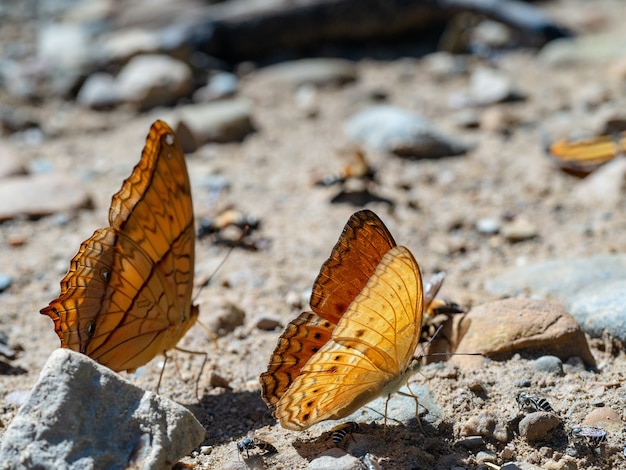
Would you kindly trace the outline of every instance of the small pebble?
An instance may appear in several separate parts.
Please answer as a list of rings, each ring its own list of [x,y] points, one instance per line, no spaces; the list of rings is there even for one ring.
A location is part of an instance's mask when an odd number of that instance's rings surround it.
[[[209,375],[209,384],[213,387],[229,388],[229,381],[214,371],[211,371]]]
[[[255,328],[266,331],[271,331],[281,326],[281,321],[277,318],[272,316],[264,315],[258,318],[255,323]]]
[[[476,460],[479,462],[495,462],[497,458],[498,457],[494,454],[486,451],[479,451],[476,455]]]
[[[515,219],[511,222],[506,224],[501,228],[501,232],[505,239],[512,243],[519,242],[535,238],[538,234],[537,227],[525,218],[521,217]]]
[[[479,219],[476,223],[476,228],[478,231],[480,233],[489,235],[498,233],[500,230],[500,226],[499,222],[495,219],[487,218]]]
[[[12,283],[12,279],[9,275],[4,273],[0,273],[0,292],[3,292],[10,287]]]
[[[560,376],[564,375],[563,367],[563,363],[560,358],[551,355],[547,355],[538,358],[532,362],[533,368],[538,371],[542,371],[552,373]]]
[[[620,414],[616,411],[609,407],[602,407],[600,408],[596,408],[589,412],[581,424],[585,426],[599,427],[609,431],[617,432],[622,428],[623,424]]]
[[[530,442],[544,439],[549,432],[561,423],[560,419],[552,413],[542,412],[537,412],[529,414],[522,419],[519,424],[519,431],[520,435]]]
[[[205,445],[200,447],[200,453],[204,455],[209,455],[211,454],[213,450],[213,446],[209,446]]]
[[[482,436],[469,436],[459,440],[455,443],[458,445],[468,449],[475,449],[480,447],[484,444],[484,440]]]

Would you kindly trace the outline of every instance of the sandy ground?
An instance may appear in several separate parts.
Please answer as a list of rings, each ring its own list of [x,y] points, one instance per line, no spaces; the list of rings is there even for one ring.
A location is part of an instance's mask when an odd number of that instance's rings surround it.
[[[214,342],[203,328],[194,327],[180,343],[182,348],[208,352],[209,364],[199,383],[203,395],[199,403],[194,394],[194,382],[199,372],[200,358],[180,353],[175,356],[181,373],[168,364],[161,393],[190,407],[207,429],[207,452],[185,460],[205,469],[244,466],[234,443],[253,430],[274,444],[279,453],[262,457],[253,452],[247,464],[263,468],[305,468],[310,459],[332,447],[319,430],[289,433],[276,424],[261,399],[258,381],[281,330],[263,331],[254,327],[256,318],[271,315],[285,324],[306,308],[311,285],[351,213],[359,207],[329,203],[340,188],[313,187],[314,179],[336,172],[350,160],[341,152],[349,143],[340,128],[352,113],[370,104],[372,92],[385,91],[390,103],[417,111],[451,134],[477,144],[474,150],[463,156],[418,162],[368,151],[367,157],[378,172],[378,182],[369,189],[394,203],[372,202],[366,206],[380,215],[398,242],[411,249],[426,275],[442,269],[448,273],[442,293],[467,307],[492,300],[483,287],[485,281],[510,266],[551,258],[626,251],[624,200],[608,211],[577,204],[569,197],[581,180],[557,170],[544,154],[542,135],[592,128],[608,110],[619,112],[626,97],[623,87],[610,72],[611,61],[589,62],[557,68],[541,66],[531,52],[514,52],[500,58],[499,66],[528,97],[526,101],[496,105],[513,120],[504,132],[461,129],[457,124],[460,111],[450,107],[450,96],[468,88],[468,74],[438,78],[420,60],[406,59],[385,62],[363,61],[358,64],[358,82],[336,89],[321,89],[318,94],[319,116],[309,119],[297,108],[292,91],[282,86],[259,85],[254,72],[242,79],[240,95],[252,99],[257,130],[242,143],[205,146],[187,157],[197,218],[213,216],[228,204],[261,220],[261,229],[252,235],[262,240],[258,252],[236,248],[205,289],[198,289],[201,321],[208,324],[232,304],[245,311],[245,324]],[[39,107],[42,120],[61,130],[58,135],[34,146],[17,144],[25,163],[41,159],[82,178],[93,197],[95,208],[71,214],[66,225],[51,217],[33,221],[14,221],[1,224],[2,270],[13,277],[13,286],[1,295],[0,328],[24,351],[11,363],[19,373],[0,375],[0,397],[32,386],[49,353],[59,345],[50,319],[37,312],[58,294],[59,283],[81,242],[106,223],[110,198],[138,160],[150,123],[158,117],[167,120],[171,110],[159,109],[139,116],[125,109],[100,114],[63,103],[48,102]],[[577,370],[561,378],[538,374],[521,358],[495,364],[477,374],[435,365],[412,379],[429,386],[446,414],[436,426],[390,426],[382,444],[373,449],[384,468],[479,468],[474,452],[455,445],[467,420],[485,410],[503,418],[510,428],[508,441],[489,440],[482,448],[497,454],[496,464],[515,459],[541,465],[562,461],[552,468],[626,468],[618,435],[599,453],[583,452],[564,465],[567,440],[562,429],[543,442],[530,444],[516,436],[515,380],[526,377],[538,391],[545,387],[562,391],[551,400],[554,407],[568,412],[569,424],[581,420],[598,399],[621,412],[624,400],[619,395],[626,362],[622,353],[612,356],[595,347],[592,351],[603,367],[597,374]],[[552,11],[577,25],[592,13],[602,21],[602,29],[619,37],[618,3],[604,0],[592,11],[586,1],[552,5]],[[537,230],[536,238],[518,243],[478,233],[475,223],[482,218],[505,219],[518,217],[530,220]],[[206,239],[197,241],[196,277],[200,281],[210,277],[229,250]],[[141,386],[154,390],[162,362],[156,359],[130,379]],[[211,175],[221,175],[231,185],[215,198],[202,183]],[[230,389],[210,387],[208,369],[229,380]],[[17,410],[13,404],[4,406],[0,424],[5,428]],[[362,432],[383,438],[382,424],[368,424]],[[607,97],[588,105],[590,93],[600,88]],[[25,241],[21,247],[10,246],[17,237]],[[482,61],[471,59],[470,70]]]

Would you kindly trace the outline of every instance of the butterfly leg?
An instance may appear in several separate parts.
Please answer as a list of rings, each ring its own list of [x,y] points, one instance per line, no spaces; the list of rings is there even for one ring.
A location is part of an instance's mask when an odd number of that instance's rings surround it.
[[[208,354],[205,352],[194,351],[188,350],[178,347],[174,348],[178,351],[194,355],[199,355],[203,356],[203,359],[199,374],[196,376],[195,385],[195,392],[197,400],[200,401],[201,399],[199,392],[199,381],[202,376],[204,368],[208,359]]]
[[[158,394],[159,392],[160,386],[164,372],[167,361],[168,361],[169,357],[166,352],[167,351],[163,351],[164,361],[163,360],[163,365],[160,372],[158,381],[155,393]]]
[[[423,434],[424,430],[419,416],[419,401],[418,396],[414,393],[410,387],[410,385],[407,381],[406,387],[407,385],[407,389],[411,392],[410,393],[405,395],[414,398],[416,406],[415,407],[415,416],[418,424]]]
[[[391,395],[390,393],[387,397],[385,404],[384,420],[383,435],[383,439],[387,438],[386,437],[386,428],[387,422],[388,404],[391,397]]]

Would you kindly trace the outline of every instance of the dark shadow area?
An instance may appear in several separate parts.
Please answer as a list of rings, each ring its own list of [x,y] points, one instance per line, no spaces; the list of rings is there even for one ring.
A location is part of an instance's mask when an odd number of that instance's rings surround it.
[[[376,202],[388,204],[392,208],[395,204],[393,200],[383,197],[371,192],[367,189],[362,190],[355,190],[351,191],[347,190],[342,190],[332,197],[330,201],[331,203],[336,204],[343,203],[352,205],[356,207],[362,207],[372,202]]]
[[[265,403],[262,399],[259,391],[234,392],[227,389],[217,389],[215,394],[209,393],[204,395],[198,404],[185,405],[205,427],[206,433],[204,444],[211,445],[217,445],[233,441],[237,442],[245,438],[249,432],[270,425],[274,425],[275,421]],[[237,445],[233,442],[232,446],[236,451]]]

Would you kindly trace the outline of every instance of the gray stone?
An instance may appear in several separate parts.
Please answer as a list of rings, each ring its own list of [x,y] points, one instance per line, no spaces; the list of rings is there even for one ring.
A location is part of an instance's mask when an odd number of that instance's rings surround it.
[[[56,173],[27,176],[21,176],[4,179],[0,187],[0,221],[12,219],[21,216],[39,217],[65,211],[71,212],[80,208],[89,207],[91,203],[91,199],[80,182],[70,174]]]
[[[570,302],[572,296],[588,286],[595,284],[599,286],[615,280],[626,280],[626,255],[601,255],[584,258],[560,259],[550,260],[510,270],[493,277],[485,286],[490,294],[499,296],[508,295],[527,290],[534,294],[557,297],[567,306]]]
[[[95,109],[102,109],[114,106],[120,101],[117,94],[114,77],[107,73],[100,72],[89,76],[85,81],[78,93],[76,99],[79,104]]]
[[[538,358],[532,362],[533,368],[538,371],[542,371],[552,373],[560,376],[564,375],[563,367],[563,363],[560,358],[551,355],[547,355]]]
[[[418,158],[432,158],[462,154],[470,149],[468,145],[444,134],[433,127],[429,121],[406,110],[397,107],[385,105],[380,105],[368,108],[352,116],[346,123],[344,127],[345,134],[354,141],[361,143],[379,151],[393,153],[403,156]]]
[[[308,470],[359,470],[362,468],[359,460],[355,457],[346,453],[342,450],[337,448],[333,448],[321,454],[311,461],[307,467]]]
[[[99,45],[100,59],[101,63],[127,63],[131,58],[141,54],[152,54],[160,52],[161,42],[159,31],[151,31],[140,29],[123,29],[114,32],[101,40]]]
[[[189,66],[181,61],[165,55],[141,55],[133,58],[120,72],[116,79],[116,85],[118,96],[122,100],[135,105],[142,110],[148,109],[157,106],[174,104],[177,100],[190,94],[192,90],[192,72]]]
[[[178,123],[175,129],[177,135],[181,137],[182,144],[185,151],[191,151],[208,142],[227,142],[240,141],[248,134],[253,131],[252,116],[252,105],[249,100],[238,99],[234,100],[225,100],[207,104],[187,106],[178,108],[177,112],[178,118]]]
[[[10,275],[3,273],[0,272],[0,292],[4,291],[10,287],[12,283],[12,279]]]
[[[480,67],[473,71],[470,80],[470,98],[474,104],[483,106],[519,98],[522,94],[514,88],[509,77],[501,72],[485,67]]]
[[[507,295],[526,290],[536,296],[555,297],[559,299],[585,332],[594,337],[600,337],[606,328],[614,338],[626,341],[626,304],[623,293],[626,285],[626,255],[617,254],[615,255],[600,255],[587,258],[563,259],[551,260],[511,270],[494,277],[486,283],[486,288],[492,295]]]
[[[537,55],[537,59],[539,63],[555,67],[560,67],[567,64],[590,64],[603,63],[607,61],[613,61],[622,58],[625,45],[624,40],[616,40],[615,36],[610,34],[594,34],[594,35],[575,37],[577,38],[559,38],[546,44]]]
[[[357,73],[355,63],[342,59],[320,58],[314,59],[303,59],[285,62],[267,67],[259,72],[261,79],[286,84],[296,88],[302,85],[308,84],[317,86],[334,85],[339,85],[356,80]]]
[[[236,75],[226,72],[219,72],[209,78],[207,85],[195,91],[192,99],[196,102],[207,102],[231,96],[237,92],[238,88],[238,79]]]
[[[569,308],[570,312],[586,332],[593,337],[601,337],[605,330],[613,337],[623,342],[626,341],[626,279],[603,283],[597,283],[575,293],[569,300]]]
[[[416,417],[416,402],[415,398],[397,393],[393,393],[387,405],[387,422],[401,422],[405,424],[415,423]],[[445,414],[426,385],[411,384],[411,389],[418,399],[420,414],[425,409],[429,412],[425,415],[419,418],[428,422],[434,422],[440,419]],[[387,397],[379,397],[346,418],[346,421],[366,422],[371,421],[379,421],[384,418]],[[400,392],[404,394],[411,394],[411,391],[405,386],[400,389]]]
[[[51,468],[60,469],[129,468],[171,469],[176,462],[204,440],[205,429],[186,408],[156,394],[142,390],[84,355],[67,349],[58,349],[51,354],[26,404],[22,407],[5,432],[0,449],[0,460],[4,468]]]

